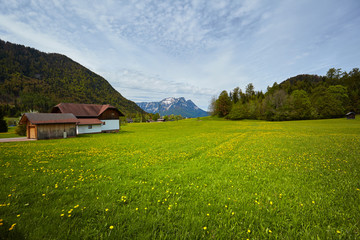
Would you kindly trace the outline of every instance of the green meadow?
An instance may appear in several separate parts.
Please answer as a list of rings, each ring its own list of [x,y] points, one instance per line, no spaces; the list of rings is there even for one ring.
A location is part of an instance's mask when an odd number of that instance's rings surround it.
[[[75,138],[12,143],[0,143],[0,239],[203,239],[360,239],[360,121],[343,119],[279,122],[251,121],[223,121],[211,118],[205,118],[200,121],[193,119],[175,122],[130,124],[122,127],[120,133],[84,135]]]

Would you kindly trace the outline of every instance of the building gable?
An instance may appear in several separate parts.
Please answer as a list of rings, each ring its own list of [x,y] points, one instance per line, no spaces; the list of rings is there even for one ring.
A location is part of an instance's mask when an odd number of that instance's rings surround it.
[[[75,115],[76,117],[81,118],[100,118],[101,115],[108,116],[114,117],[109,119],[118,119],[120,115],[121,116],[125,116],[118,109],[110,105],[87,104],[85,104],[63,103],[61,103],[52,108],[52,112],[55,113],[71,113]],[[110,115],[108,115],[109,110],[111,112]]]

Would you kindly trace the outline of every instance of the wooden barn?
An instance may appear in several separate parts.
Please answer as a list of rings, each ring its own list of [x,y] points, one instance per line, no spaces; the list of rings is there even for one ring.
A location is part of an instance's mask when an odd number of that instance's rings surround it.
[[[76,137],[76,126],[79,121],[73,114],[65,114],[43,113],[24,113],[21,118],[19,124],[26,124],[27,128],[27,138],[32,139],[50,139],[57,138]]]
[[[52,113],[71,113],[79,119],[79,122],[76,130],[77,134],[95,133],[108,132],[118,132],[120,128],[119,116],[125,116],[116,108],[110,105],[84,104],[65,103],[61,103],[52,108]]]

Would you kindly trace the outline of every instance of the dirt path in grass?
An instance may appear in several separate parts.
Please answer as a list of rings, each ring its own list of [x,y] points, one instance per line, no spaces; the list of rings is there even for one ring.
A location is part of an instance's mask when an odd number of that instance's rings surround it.
[[[0,142],[13,142],[28,141],[34,141],[37,139],[29,139],[26,137],[18,137],[16,138],[0,138]]]

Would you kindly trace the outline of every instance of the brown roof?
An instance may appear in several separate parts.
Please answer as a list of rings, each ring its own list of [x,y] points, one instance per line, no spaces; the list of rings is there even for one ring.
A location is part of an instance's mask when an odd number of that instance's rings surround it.
[[[101,115],[102,113],[108,109],[113,109],[117,111],[118,111],[120,116],[124,116],[118,109],[113,106],[109,105],[88,104],[83,104],[65,103],[61,103],[52,108],[52,112],[56,112],[56,110],[58,110],[62,113],[72,113],[77,117],[97,117]]]
[[[78,119],[79,121],[78,125],[97,125],[102,124],[102,121],[98,120],[100,119],[94,118],[82,118]]]
[[[44,124],[63,123],[78,123],[79,120],[72,114],[70,113],[64,113],[66,114],[60,113],[24,113],[20,120],[20,124],[25,124],[28,120],[33,124]]]

